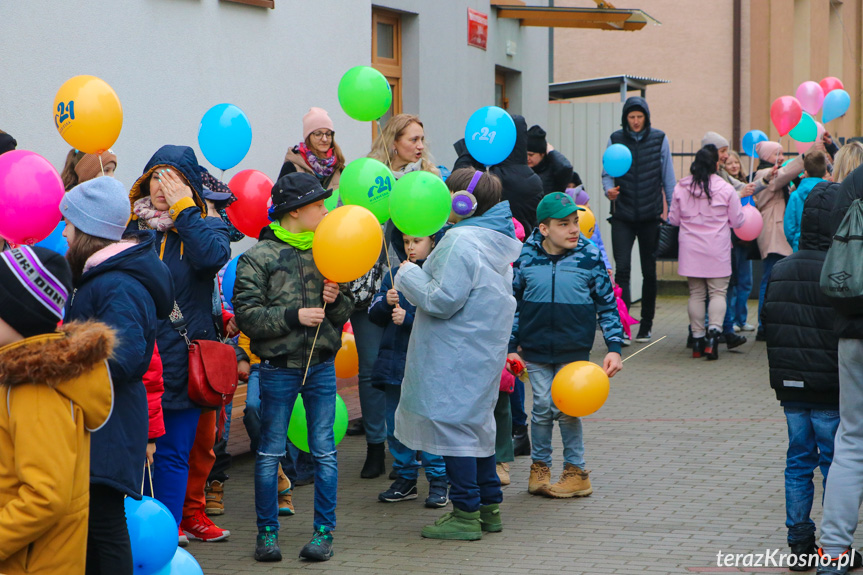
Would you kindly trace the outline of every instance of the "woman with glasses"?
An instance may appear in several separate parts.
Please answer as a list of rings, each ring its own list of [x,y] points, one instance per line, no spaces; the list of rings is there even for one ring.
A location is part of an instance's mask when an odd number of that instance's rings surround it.
[[[284,163],[279,174],[279,178],[293,172],[306,172],[317,177],[325,189],[333,189],[338,187],[340,175],[345,165],[345,159],[343,153],[334,139],[335,134],[332,121],[325,110],[313,106],[303,118],[303,141],[288,150],[285,157]]]

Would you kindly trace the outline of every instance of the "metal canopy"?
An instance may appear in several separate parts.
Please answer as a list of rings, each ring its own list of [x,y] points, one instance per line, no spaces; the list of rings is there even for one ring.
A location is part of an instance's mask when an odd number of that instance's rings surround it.
[[[643,98],[646,94],[647,85],[669,83],[669,81],[661,79],[624,75],[606,77],[564,82],[553,83],[549,84],[549,100],[560,100],[617,93],[621,94],[621,102],[625,101],[629,90],[639,90]]]
[[[638,9],[611,9],[603,8],[599,9],[568,7],[540,6],[527,6],[494,2],[492,5],[498,9],[497,17],[505,19],[518,19],[522,26],[557,27],[609,30],[614,31],[631,31],[640,30],[650,21],[660,25],[660,22]]]

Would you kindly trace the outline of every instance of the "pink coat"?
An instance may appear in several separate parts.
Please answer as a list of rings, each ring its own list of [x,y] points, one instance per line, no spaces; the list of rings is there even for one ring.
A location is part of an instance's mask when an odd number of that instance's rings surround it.
[[[709,180],[711,200],[698,187],[694,194],[690,191],[692,176],[681,179],[675,187],[668,219],[670,224],[680,226],[679,243],[678,274],[685,277],[716,278],[731,276],[731,247],[730,228],[738,228],[745,222],[741,202],[734,188],[715,173]]]

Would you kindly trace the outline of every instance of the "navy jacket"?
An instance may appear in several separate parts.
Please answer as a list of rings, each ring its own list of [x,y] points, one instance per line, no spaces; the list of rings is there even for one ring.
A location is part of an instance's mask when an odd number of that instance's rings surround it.
[[[373,298],[368,311],[370,321],[384,328],[377,359],[375,363],[372,378],[372,385],[379,388],[385,385],[401,385],[403,379],[408,348],[416,307],[409,303],[403,295],[399,293],[399,306],[406,311],[405,318],[402,325],[395,325],[392,321],[392,313],[395,307],[388,304],[386,300],[386,294],[393,287],[388,271],[382,279],[381,288]],[[394,278],[398,273],[399,269],[394,267],[393,272]]]
[[[514,264],[513,292],[518,304],[508,352],[515,353],[521,345],[523,358],[530,362],[556,364],[587,360],[594,341],[597,315],[609,352],[621,352],[623,331],[611,282],[598,249],[582,236],[575,248],[559,256],[550,256],[542,246],[543,235],[536,229],[526,241],[519,258]]]
[[[164,233],[157,232],[153,248],[170,270],[173,279],[176,301],[186,321],[189,339],[218,340],[213,314],[216,273],[230,260],[229,230],[219,217],[205,217],[207,208],[201,197],[202,186],[198,164],[193,150],[189,147],[165,145],[155,153],[130,191],[131,202],[149,194],[150,175],[159,167],[176,168],[185,178],[193,191],[193,202],[178,202],[182,210],[176,215],[175,228]],[[172,326],[169,319],[160,320],[157,339],[163,364],[165,389],[162,401],[163,408],[177,410],[196,407],[188,397],[188,348],[186,342]],[[128,229],[134,230],[147,226],[133,217]]]
[[[149,421],[147,395],[142,379],[149,366],[159,322],[168,316],[172,307],[173,295],[170,272],[153,251],[154,235],[148,232],[138,233],[139,244],[111,257],[85,272],[67,305],[66,321],[94,319],[110,325],[117,333],[118,341],[109,365],[113,385],[114,401],[111,416],[105,425],[91,435],[91,482],[111,487],[140,500],[140,483],[145,457]]]
[[[570,162],[563,154],[556,150],[553,150],[545,156],[541,162],[532,168],[535,173],[541,178],[545,195],[555,192],[564,192],[574,176],[573,168]]]

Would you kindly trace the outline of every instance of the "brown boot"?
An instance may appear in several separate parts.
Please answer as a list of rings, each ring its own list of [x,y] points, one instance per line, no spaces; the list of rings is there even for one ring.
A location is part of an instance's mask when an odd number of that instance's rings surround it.
[[[281,465],[279,465],[278,472],[278,500],[279,516],[291,516],[295,514],[294,507],[292,501],[292,486],[290,480],[283,471]]]
[[[566,464],[558,482],[550,486],[548,491],[548,495],[554,498],[560,498],[583,497],[592,494],[592,489],[589,478],[589,472],[583,470],[571,464]]]
[[[206,505],[205,510],[207,515],[215,516],[224,514],[224,507],[223,498],[224,492],[223,487],[223,483],[216,480],[214,480],[207,483],[205,489],[205,497]]]
[[[551,473],[549,467],[543,462],[535,462],[531,465],[528,491],[530,494],[539,495],[548,495],[548,490],[550,486],[550,481]]]
[[[501,486],[510,485],[511,481],[510,474],[510,468],[509,463],[497,463],[496,468],[497,474],[499,478]]]

